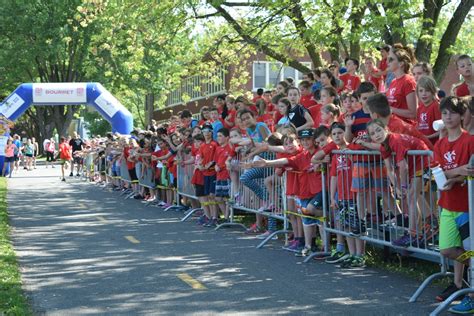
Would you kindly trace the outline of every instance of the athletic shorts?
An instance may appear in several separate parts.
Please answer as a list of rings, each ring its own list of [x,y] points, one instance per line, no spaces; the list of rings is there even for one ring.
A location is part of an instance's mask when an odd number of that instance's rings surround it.
[[[14,161],[19,161],[19,157],[16,153],[14,156]]]
[[[5,157],[5,162],[14,162],[15,161],[15,157],[13,156],[11,157]]]
[[[46,151],[46,161],[52,161],[50,162],[54,161],[54,153],[52,152]]]
[[[131,168],[133,169],[128,169],[129,174],[131,182],[132,181],[136,181],[138,180],[137,175],[135,169],[136,168]]]
[[[443,208],[440,217],[439,246],[440,250],[451,248],[461,247],[466,250],[470,250],[469,231],[469,212],[453,212]]]
[[[216,190],[216,176],[214,175],[212,176],[204,176],[204,195],[207,196],[212,194],[213,195],[215,194]]]
[[[60,161],[61,165],[63,165],[67,164],[70,160],[62,159],[61,157]]]
[[[195,193],[196,197],[199,197],[206,196],[206,194],[204,194],[204,185],[200,185],[196,184],[194,185]]]
[[[361,192],[369,190],[373,190],[378,192],[387,191],[389,190],[389,184],[390,184],[388,176],[386,169],[384,165],[380,163],[362,162],[355,162],[352,166],[352,182],[351,191],[356,192]]]
[[[77,164],[83,164],[83,158],[81,157],[74,157],[73,160],[74,163]]]
[[[25,154],[26,157],[32,158],[33,156],[33,154]]]
[[[301,208],[306,208],[310,205],[312,205],[316,208],[318,209],[322,209],[323,207],[323,194],[321,191],[312,198],[310,199],[303,199],[299,200],[300,202]],[[316,225],[321,224],[321,221],[317,219],[306,217],[302,217],[302,221],[303,225],[308,226],[312,226]],[[311,216],[311,214],[305,214],[304,210],[299,209],[303,215],[306,215]],[[327,200],[327,195],[326,197],[326,202]]]
[[[215,195],[218,197],[229,197],[230,195],[230,183],[231,185],[230,179],[226,179],[222,180],[216,180],[216,184]]]

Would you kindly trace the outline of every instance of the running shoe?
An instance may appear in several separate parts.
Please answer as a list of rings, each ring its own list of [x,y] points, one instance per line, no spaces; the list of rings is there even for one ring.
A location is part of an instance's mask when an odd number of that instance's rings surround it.
[[[203,216],[200,216],[197,222],[197,224],[202,226],[208,223],[209,220],[207,216],[205,215],[201,215]]]
[[[213,218],[203,225],[205,227],[216,227],[217,225],[217,219]]]
[[[470,314],[474,313],[474,299],[473,299],[468,295],[466,295],[459,304],[452,306],[449,310],[449,312],[457,314]]]
[[[392,240],[392,245],[399,247],[409,247],[411,244],[412,239],[416,240],[416,237],[413,237],[406,233],[401,237],[393,241]]]
[[[306,257],[311,255],[313,251],[312,250],[310,247],[306,247],[306,245],[301,251],[295,254],[296,257]]]
[[[350,268],[364,268],[366,266],[365,259],[365,258],[358,256],[357,256],[351,261],[350,266]]]
[[[260,234],[264,232],[264,230],[262,228],[258,227],[256,223],[255,223],[249,227],[246,231],[245,233],[248,234]]]
[[[339,267],[344,269],[345,268],[349,268],[352,263],[353,260],[355,260],[355,256],[351,255],[350,256],[341,262],[340,263]]]
[[[72,172],[68,175],[71,177],[73,177],[73,173]]]
[[[450,283],[439,295],[436,296],[436,300],[439,302],[443,302],[444,301],[450,296],[457,291],[460,290],[454,283]],[[463,296],[459,297],[460,299],[464,298],[464,294]]]
[[[78,173],[77,172],[76,177],[80,177],[80,174]]]
[[[285,247],[283,247],[283,249],[291,252],[295,252],[296,253],[301,252],[304,247],[304,245],[298,241],[296,240],[295,240],[287,246]]]
[[[64,178],[63,177],[61,181],[65,182],[67,180]],[[10,177],[11,177],[11,176],[10,175]]]
[[[325,260],[326,263],[333,264],[341,262],[348,258],[350,255],[343,252],[335,251],[333,251],[330,257]]]
[[[265,233],[261,234],[256,236],[257,239],[263,239],[261,240],[265,239],[270,236],[273,232],[267,230]],[[278,240],[278,236],[276,235],[275,234],[272,238],[272,240]]]

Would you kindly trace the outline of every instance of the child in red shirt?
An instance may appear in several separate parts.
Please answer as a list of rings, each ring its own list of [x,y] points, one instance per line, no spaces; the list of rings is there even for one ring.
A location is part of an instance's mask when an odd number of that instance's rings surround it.
[[[68,169],[68,164],[72,159],[72,151],[71,147],[68,142],[67,142],[65,137],[61,137],[60,141],[59,150],[61,162],[61,168],[62,180],[60,181],[67,181],[65,180],[64,171],[66,169]]]
[[[322,129],[328,130],[327,128],[321,127],[315,131],[311,129],[300,130],[298,134],[301,144],[304,149],[300,154],[289,158],[282,158],[274,160],[268,160],[262,159],[254,162],[256,167],[275,167],[287,165],[296,171],[299,171],[298,176],[298,190],[297,194],[301,207],[301,211],[303,215],[312,216],[302,218],[305,241],[305,246],[299,255],[304,256],[308,256],[314,249],[314,240],[316,232],[316,225],[321,224],[320,221],[312,217],[320,217],[323,215],[322,210],[323,201],[321,172],[315,169],[311,161],[312,156],[317,150],[315,139],[316,135],[320,136]]]
[[[300,100],[300,104],[304,106],[304,107],[308,109],[313,106],[317,105],[317,104],[316,100],[315,100],[311,90],[311,83],[308,81],[304,80],[300,82],[298,86],[300,90],[301,95]]]
[[[345,74],[339,76],[339,79],[343,81],[344,85],[342,89],[343,90],[352,91],[356,91],[358,88],[361,82],[360,77],[356,75],[356,73],[359,67],[359,61],[356,59],[351,58],[347,58],[345,62],[345,64],[347,71]]]
[[[419,103],[417,110],[417,129],[431,141],[434,146],[439,137],[439,130],[438,132],[433,129],[433,122],[442,118],[439,109],[439,102],[436,96],[437,90],[436,83],[433,78],[426,76],[421,76],[417,83],[417,92]]]
[[[380,119],[375,119],[367,124],[369,135],[373,142],[380,145],[380,151],[386,167],[388,175],[392,184],[399,196],[403,197],[403,200],[408,200],[408,212],[403,212],[409,214],[409,232],[397,240],[391,241],[394,245],[402,247],[407,247],[411,245],[418,248],[423,241],[417,235],[417,231],[422,231],[421,227],[416,228],[416,222],[423,222],[420,218],[425,218],[431,214],[422,214],[422,211],[429,212],[430,208],[426,203],[425,197],[421,194],[423,181],[422,177],[424,169],[429,167],[428,156],[423,156],[419,155],[415,157],[407,157],[408,150],[415,150],[428,151],[429,149],[423,141],[408,135],[389,133],[384,123]],[[395,174],[395,168],[392,164],[396,164],[398,171],[398,175]],[[420,209],[418,207],[418,203],[426,204]],[[392,163],[392,152],[396,154]]]
[[[464,264],[469,264],[468,259],[462,257],[469,248],[468,240],[469,234],[464,233],[469,225],[468,189],[465,180],[467,176],[473,176],[474,171],[468,167],[469,158],[474,154],[474,138],[461,128],[462,117],[466,111],[466,104],[455,97],[447,97],[441,101],[440,108],[443,122],[447,130],[447,136],[440,139],[436,144],[434,150],[434,158],[443,170],[447,180],[446,184],[440,190],[440,197],[438,204],[442,209],[440,219],[439,247],[442,255],[454,260],[454,281],[455,287],[451,293],[462,288]],[[473,299],[467,295],[461,304],[474,305]],[[441,295],[436,298],[442,300],[447,299]],[[454,310],[461,306],[453,306]]]
[[[229,211],[228,206],[226,202],[230,195],[231,184],[230,181],[230,175],[228,170],[226,166],[226,161],[234,155],[234,151],[232,147],[229,143],[229,130],[225,128],[221,128],[217,133],[217,141],[219,145],[216,149],[214,156],[216,175],[216,180],[215,197],[218,204],[217,205],[220,210],[223,213],[226,223],[229,219]]]
[[[466,96],[470,95],[474,95],[474,79],[472,63],[471,57],[467,55],[462,55],[457,58],[456,63],[456,69],[459,75],[463,76],[463,82],[453,87],[453,94],[458,97]]]
[[[215,156],[215,152],[218,146],[216,142],[213,141],[213,129],[211,124],[205,124],[202,129],[202,132],[205,140],[199,148],[199,154],[201,158],[198,168],[202,171],[204,178],[204,186],[203,205],[207,202],[209,215],[206,213],[206,209],[203,210],[210,219],[209,222],[204,225],[206,227],[217,227],[218,210],[214,202],[214,198],[216,185]]]
[[[327,127],[329,127],[335,122],[339,120],[339,116],[340,112],[339,108],[337,107],[333,104],[329,104],[324,106],[321,108],[321,125],[323,125]]]

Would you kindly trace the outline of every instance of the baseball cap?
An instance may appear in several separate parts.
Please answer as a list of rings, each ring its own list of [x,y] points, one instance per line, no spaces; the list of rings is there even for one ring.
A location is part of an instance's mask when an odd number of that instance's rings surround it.
[[[211,124],[204,124],[201,129],[202,129],[202,131],[206,130],[213,131],[213,128]]]
[[[298,138],[312,138],[314,135],[314,130],[312,129],[307,129],[303,130],[300,130],[298,133]]]

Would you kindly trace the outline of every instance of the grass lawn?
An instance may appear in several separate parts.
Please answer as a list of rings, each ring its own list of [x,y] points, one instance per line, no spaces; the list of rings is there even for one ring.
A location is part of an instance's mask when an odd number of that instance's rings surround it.
[[[7,203],[6,199],[7,191],[7,183],[6,179],[2,177],[0,180],[0,315],[31,315],[32,313],[26,298],[23,293],[21,286],[21,279],[18,265],[14,251],[9,239],[9,230],[7,211]]]

